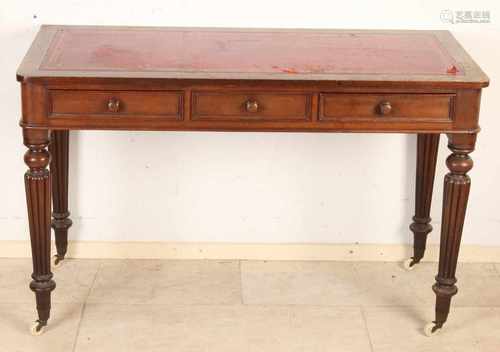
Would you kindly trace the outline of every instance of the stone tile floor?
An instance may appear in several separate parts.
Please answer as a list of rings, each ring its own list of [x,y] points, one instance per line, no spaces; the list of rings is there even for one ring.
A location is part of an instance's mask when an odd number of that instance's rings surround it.
[[[459,294],[455,297],[448,324],[441,334],[430,338],[423,335],[422,328],[433,316],[434,295],[431,288],[437,268],[435,263],[423,263],[408,273],[398,263],[336,262],[192,261],[162,260],[67,260],[54,271],[57,287],[53,294],[52,320],[43,336],[33,337],[28,330],[35,317],[34,297],[28,287],[31,265],[30,259],[0,259],[0,352],[147,351],[255,352],[280,351],[286,352],[353,351],[383,352],[387,351],[500,352],[500,264],[463,264],[458,267]]]

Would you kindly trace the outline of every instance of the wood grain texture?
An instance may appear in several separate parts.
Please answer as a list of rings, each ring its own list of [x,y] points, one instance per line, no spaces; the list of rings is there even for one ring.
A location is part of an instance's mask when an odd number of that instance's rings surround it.
[[[272,93],[256,92],[230,92],[196,91],[192,93],[191,101],[192,107],[191,120],[246,121],[309,121],[312,115],[311,106],[311,94],[293,93],[282,93],[276,92]]]
[[[440,134],[419,134],[417,138],[416,184],[415,191],[415,214],[410,229],[414,235],[414,253],[412,259],[411,266],[419,262],[424,257],[426,246],[427,236],[432,230],[430,214],[438,150]]]
[[[49,117],[68,116],[68,115],[79,116],[125,118],[129,117],[136,118],[140,117],[177,120],[182,118],[182,110],[183,96],[182,92],[157,91],[89,91],[67,90],[51,90],[48,92],[50,106]],[[110,101],[114,101],[115,109],[110,107]]]
[[[155,81],[149,85],[133,80],[127,84],[114,82],[100,85],[79,83],[26,83],[22,85],[23,93],[32,103],[27,107],[21,123],[25,128],[73,129],[165,130],[188,131],[235,131],[352,132],[478,133],[477,120],[460,121],[459,127],[456,112],[458,91],[428,89],[426,94],[422,89],[369,87],[363,89],[326,87],[313,85],[299,86],[285,82],[264,82],[252,84],[247,81],[229,83],[214,81],[189,85],[185,82],[175,81],[162,84]],[[260,107],[256,113],[245,112],[245,102],[254,99],[260,100]],[[378,112],[380,103],[390,102],[392,110],[384,116]],[[115,98],[120,104],[117,111],[109,111],[108,103]]]
[[[365,94],[352,93],[340,94],[338,93],[334,94],[320,94],[320,106],[319,121],[343,121],[362,120],[375,122],[380,120],[387,119],[392,121],[407,122],[423,121],[436,122],[442,122],[446,124],[451,124],[453,116],[454,95],[448,94],[384,94],[379,95],[371,93]]]
[[[55,286],[50,266],[51,236],[50,230],[51,208],[51,192],[50,173],[47,168],[50,159],[50,155],[47,149],[49,142],[48,130],[23,130],[24,143],[28,149],[24,157],[24,161],[29,168],[25,175],[25,184],[32,252],[33,266],[32,280],[29,287],[35,292],[38,315],[38,319],[41,325],[46,325],[50,315],[50,295]]]
[[[70,214],[68,206],[68,179],[69,157],[69,131],[52,131],[49,149],[51,155],[50,170],[52,181],[52,198],[53,202],[52,221],[52,228],[54,229],[57,252],[57,261],[63,260],[67,252],[68,238],[68,230],[72,224],[72,220],[69,218]]]
[[[445,177],[444,182],[443,205],[441,232],[439,264],[439,269],[433,289],[436,295],[436,309],[435,328],[440,328],[446,321],[450,310],[451,298],[458,292],[456,284],[457,280],[455,276],[463,228],[471,182],[470,177],[466,174],[473,168],[473,161],[468,155],[474,150],[476,135],[458,135],[450,139],[449,147],[452,153],[445,162],[450,172]]]

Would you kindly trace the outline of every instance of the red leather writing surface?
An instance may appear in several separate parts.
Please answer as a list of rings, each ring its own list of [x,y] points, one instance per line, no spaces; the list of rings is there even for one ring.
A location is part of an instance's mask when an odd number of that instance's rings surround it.
[[[46,70],[103,71],[183,71],[277,73],[290,74],[301,73],[376,74],[450,74],[450,70],[459,69],[453,74],[461,74],[460,68],[432,33],[369,33],[286,31],[281,32],[178,29],[171,30],[159,29],[110,29],[79,28],[59,30],[55,37],[39,69]]]

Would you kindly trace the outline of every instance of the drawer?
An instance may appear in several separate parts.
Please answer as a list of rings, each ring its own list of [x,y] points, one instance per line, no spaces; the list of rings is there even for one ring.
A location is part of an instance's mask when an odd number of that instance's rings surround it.
[[[311,118],[311,94],[299,93],[262,93],[240,92],[216,92],[198,91],[192,93],[192,120],[240,121],[309,121]]]
[[[183,96],[182,92],[162,91],[90,91],[68,90],[50,90],[49,95],[51,116],[70,115],[81,115],[103,117],[103,116],[116,117],[140,117],[170,119],[182,119],[183,103]]]
[[[454,94],[370,94],[348,93],[328,93],[320,95],[320,102],[319,121],[389,121],[396,120],[410,122],[426,121],[431,122],[450,122],[453,116]]]

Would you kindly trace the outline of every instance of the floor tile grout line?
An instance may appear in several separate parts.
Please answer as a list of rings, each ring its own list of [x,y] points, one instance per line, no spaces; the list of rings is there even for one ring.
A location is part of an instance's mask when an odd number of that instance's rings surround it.
[[[342,309],[353,309],[362,307],[364,309],[398,309],[423,307],[430,308],[434,308],[434,304],[395,305],[361,305],[357,304],[349,305],[336,305],[314,304],[274,304],[261,303],[257,304],[244,304],[245,307],[271,307],[282,308],[286,307],[305,308],[326,308],[331,309],[335,308]],[[243,306],[239,303],[235,304],[226,304],[222,303],[206,304],[194,303],[196,304],[180,303],[115,303],[107,301],[97,302],[99,301],[92,301],[90,302],[85,302],[86,305],[97,305],[120,306],[154,306],[177,307],[238,307]],[[476,306],[478,305],[458,306],[454,305],[452,309],[500,309],[500,305],[492,305]],[[13,304],[11,303],[0,303],[0,306]],[[13,302],[16,303],[26,303],[24,302]],[[67,302],[58,302],[62,304]]]
[[[240,260],[238,261],[239,265],[239,270],[240,288],[240,299],[241,305],[245,305],[244,301],[243,284],[243,279],[242,264],[242,260]]]
[[[434,308],[433,304],[398,305],[361,305],[357,304],[353,305],[332,305],[310,304],[267,304],[263,303],[261,304],[245,304],[244,307],[249,308],[253,307],[258,308],[266,307],[273,308],[314,308],[337,309],[357,309],[361,308],[366,309],[374,309],[378,310],[385,309],[393,309],[424,308]],[[177,307],[223,307],[234,308],[241,307],[241,304],[226,304],[222,303],[210,304],[199,304],[177,303],[114,303],[105,301],[101,302],[93,301],[95,302],[85,302],[88,307],[88,305],[95,306],[103,305],[110,306],[133,306],[137,307],[146,306]],[[454,306],[454,309],[500,309],[500,306]]]
[[[101,271],[102,267],[102,260],[99,260],[99,264],[95,273],[92,281],[87,294],[84,300],[84,301],[86,304],[94,288],[98,276]]]
[[[80,331],[80,329],[86,308],[86,302],[84,302],[80,313],[80,316],[77,327],[76,328],[76,332],[71,351],[74,352],[76,351],[77,343],[79,337]]]
[[[100,259],[97,269],[95,273],[91,284],[89,288],[89,290],[84,300],[82,308],[80,313],[80,317],[76,330],[75,338],[73,343],[72,352],[76,352],[77,344],[80,332],[81,325],[84,318],[85,310],[86,310],[87,302],[92,290],[93,289],[99,273],[102,267],[102,262]]]
[[[366,317],[364,308],[361,306],[359,307],[364,323],[365,329],[369,342],[370,346],[370,350],[373,352],[375,351],[374,348],[370,332],[368,325],[367,319]]]

